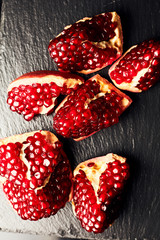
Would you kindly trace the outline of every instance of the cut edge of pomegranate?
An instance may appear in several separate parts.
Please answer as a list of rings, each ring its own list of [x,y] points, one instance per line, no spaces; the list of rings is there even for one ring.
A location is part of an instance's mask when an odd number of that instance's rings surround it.
[[[17,87],[21,85],[30,85],[34,83],[38,83],[42,84],[45,83],[49,83],[53,82],[57,84],[60,87],[62,87],[64,83],[65,83],[68,88],[71,88],[75,86],[77,82],[78,83],[81,84],[85,81],[84,80],[81,76],[74,74],[66,72],[51,71],[46,70],[42,70],[38,71],[31,72],[24,74],[17,78],[9,84],[7,92],[11,91],[14,87]]]
[[[118,26],[117,26],[115,31],[116,33],[116,34],[113,39],[112,39],[107,42],[108,41],[104,41],[106,46],[110,46],[114,47],[117,51],[117,57],[114,61],[122,55],[123,51],[123,34],[121,22],[120,16],[115,12],[108,12],[112,14],[112,21],[116,21]],[[104,64],[104,66],[100,68],[84,70],[80,71],[76,71],[79,73],[86,74],[86,75],[100,70],[108,66],[108,64]],[[81,22],[85,22],[86,20],[90,20],[93,18],[91,17],[84,17],[76,22],[76,23]],[[68,25],[64,28],[65,30],[71,27],[73,25],[71,24],[69,25]],[[94,45],[99,46],[97,45],[101,45],[95,42],[94,41]],[[105,14],[106,13],[103,13],[95,15],[96,16]],[[62,33],[61,33],[57,35],[56,38],[60,36],[61,36]],[[101,46],[100,48],[105,48]],[[51,39],[50,41],[52,41]],[[59,70],[61,70],[60,68]]]

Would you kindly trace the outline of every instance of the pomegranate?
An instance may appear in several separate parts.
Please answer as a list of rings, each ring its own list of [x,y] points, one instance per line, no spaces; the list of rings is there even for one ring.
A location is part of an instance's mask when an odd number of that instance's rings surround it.
[[[62,73],[55,71],[36,71],[34,72],[26,73],[15,80],[11,82],[8,88],[8,97],[7,102],[10,106],[11,110],[23,115],[25,120],[30,121],[35,115],[40,114],[47,114],[51,113],[56,104],[56,100],[59,95],[62,94],[66,95],[72,92],[72,90],[76,89],[78,85],[84,82],[83,78],[78,76],[74,74],[66,73]]]
[[[159,80],[160,70],[160,43],[159,41],[149,40],[150,41],[145,41],[137,45],[133,46],[119,59],[113,64],[109,70],[109,73],[110,77],[116,86],[121,89],[127,90],[133,92],[141,92],[147,90],[154,84]]]
[[[123,40],[121,23],[120,18],[116,12],[111,12],[107,13],[103,13],[95,16],[91,18],[86,17],[78,21],[72,25],[66,26],[64,29],[57,37],[50,41],[48,48],[51,57],[58,66],[59,70],[75,72],[79,72],[84,74],[88,74],[99,70],[109,65],[114,61],[121,56],[123,49]]]
[[[118,217],[118,211],[120,207],[122,191],[127,180],[129,176],[129,167],[127,163],[126,164],[126,159],[115,154],[111,153],[105,156],[92,159],[88,160],[84,162],[80,163],[74,171],[73,186],[73,201],[72,199],[73,210],[76,216],[80,221],[83,228],[89,232],[99,233],[102,232],[112,224],[114,220]]]
[[[36,131],[1,139],[0,142],[0,180],[3,186],[3,190],[13,207],[21,218],[25,220],[37,220],[44,217],[45,218],[55,214],[59,209],[64,207],[69,198],[72,185],[72,175],[69,162],[62,148],[62,144],[58,140],[55,135],[47,131]]]
[[[72,137],[74,140],[79,141],[87,137],[104,128],[106,128],[118,122],[119,117],[126,108],[131,104],[132,100],[126,95],[116,88],[104,78],[97,74],[78,87],[78,89],[64,99],[56,110],[56,114],[54,117],[54,122],[53,126],[57,133],[65,137]]]

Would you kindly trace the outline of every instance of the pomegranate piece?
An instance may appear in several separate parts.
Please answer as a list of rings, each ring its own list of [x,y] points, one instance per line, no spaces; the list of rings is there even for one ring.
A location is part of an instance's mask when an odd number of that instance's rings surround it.
[[[116,12],[110,12],[108,13],[103,13],[95,16],[91,18],[86,17],[78,21],[72,25],[67,26],[57,37],[50,41],[48,48],[51,57],[58,66],[59,70],[75,72],[79,72],[84,74],[88,74],[99,70],[109,65],[114,61],[121,56],[123,49],[123,40],[121,23],[120,18]]]
[[[141,92],[147,90],[160,79],[160,43],[159,41],[149,40],[150,41],[145,41],[137,45],[133,46],[119,59],[113,64],[109,70],[109,73],[110,77],[116,86],[121,89],[127,90],[133,92]]]
[[[54,117],[54,121],[53,126],[57,133],[65,137],[72,137],[74,140],[79,141],[87,137],[104,128],[106,128],[118,122],[119,117],[126,108],[131,104],[132,100],[126,95],[116,88],[104,78],[97,74],[88,80],[70,95],[64,99],[56,110],[56,114]]]
[[[25,220],[33,220],[35,221],[41,218],[45,218],[55,214],[59,209],[64,207],[69,198],[72,185],[72,174],[69,162],[62,148],[62,144],[58,140],[55,135],[47,131],[37,131],[5,138],[0,140],[0,180],[3,186],[3,190],[7,196],[13,207],[21,218]]]
[[[26,73],[15,80],[11,82],[8,88],[8,97],[7,102],[10,106],[11,110],[23,115],[25,120],[30,121],[35,115],[40,114],[47,114],[51,113],[55,106],[57,102],[57,97],[61,94],[65,95],[69,94],[76,89],[78,85],[84,82],[83,78],[78,76],[74,74],[66,73],[62,73],[55,71],[36,71],[34,72]]]
[[[73,186],[73,198],[72,202],[73,210],[76,216],[80,221],[83,228],[88,232],[101,233],[112,224],[114,220],[118,217],[118,213],[122,197],[122,191],[127,180],[129,176],[129,167],[127,163],[126,164],[126,159],[115,154],[110,153],[109,155],[88,160],[84,162],[80,163],[74,171]]]

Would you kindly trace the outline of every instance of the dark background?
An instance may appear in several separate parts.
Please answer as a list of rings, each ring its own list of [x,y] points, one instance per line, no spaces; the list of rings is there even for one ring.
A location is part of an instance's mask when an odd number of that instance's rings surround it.
[[[105,239],[145,239],[159,239],[160,209],[159,199],[160,187],[160,132],[159,128],[160,116],[160,83],[158,83],[146,92],[139,94],[127,93],[133,100],[132,104],[126,112],[122,115],[118,124],[103,130],[80,142],[75,142],[71,139],[65,139],[58,136],[64,145],[64,148],[69,158],[73,169],[82,161],[111,152],[127,157],[131,170],[131,176],[128,184],[123,207],[120,216],[111,227],[101,234],[95,235],[87,232],[81,228],[79,223],[72,214],[71,204],[68,203],[66,207],[58,212],[55,216],[35,222],[23,221],[13,211],[7,203],[3,193],[0,190],[0,228],[4,231],[43,234],[55,234],[65,237]],[[160,0],[154,0],[77,0],[33,0],[29,1],[25,0],[4,0],[3,3],[1,17],[1,23],[0,70],[0,138],[16,134],[41,129],[53,131],[52,127],[53,121],[53,115],[47,116],[38,116],[30,122],[26,122],[22,117],[17,114],[10,111],[6,103],[6,92],[8,84],[17,77],[27,72],[44,69],[52,70],[56,70],[56,67],[50,58],[47,49],[49,41],[63,30],[64,26],[72,23],[86,16],[92,16],[104,12],[113,11],[117,11],[121,18],[124,36],[124,52],[131,46],[144,40],[153,38],[160,40]],[[109,79],[108,74],[108,67],[98,72],[98,73]],[[84,77],[87,79],[94,74]]]

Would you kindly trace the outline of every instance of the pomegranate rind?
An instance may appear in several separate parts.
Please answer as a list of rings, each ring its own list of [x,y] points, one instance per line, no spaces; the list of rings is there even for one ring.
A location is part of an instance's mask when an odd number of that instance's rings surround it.
[[[130,105],[132,103],[132,99],[124,93],[122,92],[118,89],[106,79],[102,77],[98,74],[96,74],[96,75],[90,78],[89,80],[98,82],[100,84],[100,88],[101,92],[105,93],[110,92],[112,91],[110,90],[113,90],[118,93],[118,95],[123,97],[121,107],[122,111],[126,111],[124,110],[127,109]],[[66,102],[70,95],[68,95],[59,105],[56,109],[55,112],[56,114],[60,108],[63,107],[64,103]],[[78,138],[72,138],[76,141],[80,141],[96,133],[98,131],[96,131],[92,133],[86,136],[85,136]]]
[[[60,87],[62,87],[64,83],[65,83],[68,88],[74,88],[76,85],[81,84],[84,82],[84,79],[78,75],[66,72],[51,71],[45,70],[39,70],[41,71],[36,71],[27,73],[17,78],[9,84],[8,88],[8,92],[12,90],[15,87],[17,87],[21,85],[30,85],[34,83],[39,83],[41,84],[54,82],[55,83]]]
[[[109,12],[112,16],[112,22],[117,22],[117,26],[115,30],[115,36],[111,39],[108,41],[96,42],[92,42],[92,44],[99,48],[103,49],[104,48],[107,46],[113,48],[117,50],[117,55],[114,61],[120,57],[122,55],[123,51],[123,34],[121,22],[120,16],[115,12]],[[90,69],[78,71],[77,72],[84,74],[90,74],[94,72],[98,71],[104,68],[110,64],[107,63],[102,66],[103,67],[92,69]],[[87,21],[92,19],[92,17],[84,17],[76,22],[76,23],[83,22]],[[64,28],[65,30],[71,27],[73,25],[69,25]],[[57,35],[56,38],[62,35],[62,33],[61,33]],[[106,13],[102,13],[98,15],[95,16],[103,15]],[[59,70],[61,70],[60,68]]]
[[[51,71],[46,70],[42,70],[40,71],[36,71],[27,73],[17,78],[9,84],[8,89],[7,91],[10,92],[14,87],[18,87],[21,85],[31,85],[37,83],[41,84],[54,82],[57,86],[61,87],[65,84],[67,88],[74,88],[78,85],[81,85],[84,81],[84,79],[78,75],[65,72]],[[53,97],[52,99],[53,103],[48,107],[43,106],[41,107],[40,108],[40,114],[46,114],[50,112],[54,107],[55,105],[56,97]]]

